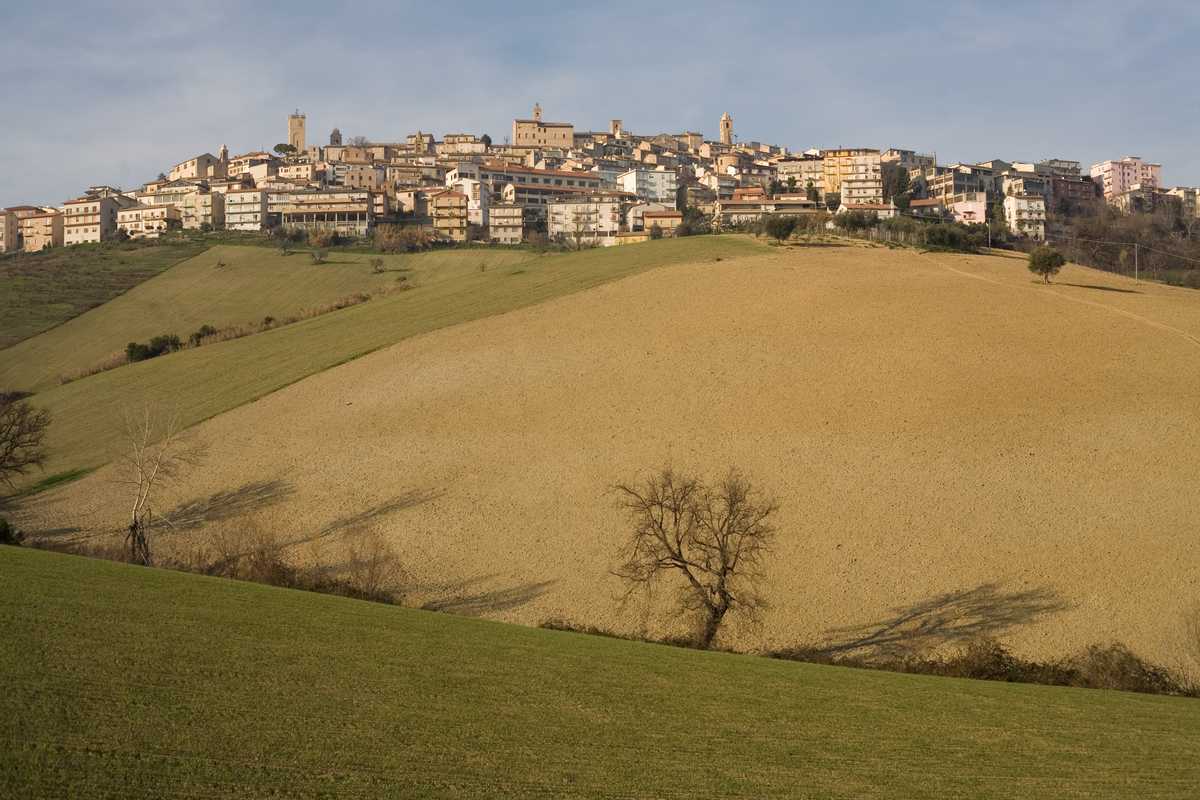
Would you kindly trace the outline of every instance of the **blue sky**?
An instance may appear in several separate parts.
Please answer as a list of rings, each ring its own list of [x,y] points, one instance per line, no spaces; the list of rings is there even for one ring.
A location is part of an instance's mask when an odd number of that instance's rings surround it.
[[[1063,157],[1086,162],[1133,153],[1162,163],[1168,185],[1199,185],[1200,3],[1081,2],[899,3],[864,2],[508,3],[287,2],[65,2],[6,7],[0,35],[0,205],[62,202],[92,183],[135,186],[180,161],[227,143],[234,154],[285,140],[287,114],[297,106],[308,115],[309,140],[324,141],[335,125],[346,135],[394,141],[413,131],[490,133],[498,143],[538,100],[549,118],[601,130],[615,116],[636,134],[695,129],[715,139],[720,113],[730,111],[739,137],[801,148],[843,145],[912,148],[936,152],[942,162]]]

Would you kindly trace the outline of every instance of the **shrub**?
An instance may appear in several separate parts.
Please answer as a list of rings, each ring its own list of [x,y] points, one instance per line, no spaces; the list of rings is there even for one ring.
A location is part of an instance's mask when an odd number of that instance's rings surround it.
[[[1028,267],[1031,272],[1041,276],[1046,283],[1050,283],[1050,277],[1057,274],[1066,262],[1064,256],[1056,250],[1047,246],[1039,246],[1030,253]]]
[[[164,334],[152,338],[145,344],[131,341],[126,347],[126,358],[131,363],[145,360],[181,349],[182,343],[178,336],[171,334]]]
[[[313,264],[318,265],[325,263],[326,257],[324,251],[318,249],[311,252],[311,257]]]
[[[658,223],[654,223],[650,229],[650,239],[655,240],[663,239],[663,229]]]
[[[204,324],[189,336],[188,342],[190,347],[195,347],[199,346],[202,340],[206,338],[214,335],[218,332],[216,328],[208,324]]]
[[[770,215],[765,218],[762,223],[762,227],[763,231],[773,238],[780,242],[789,238],[797,227],[798,220],[795,216],[787,215]]]
[[[327,229],[317,229],[312,231],[308,235],[308,241],[314,247],[320,249],[332,247],[340,243],[340,239],[339,235],[335,230]]]
[[[0,545],[8,545],[17,546],[21,545],[24,540],[24,534],[6,519],[0,516]]]
[[[384,272],[384,263],[383,259],[377,257],[371,259],[370,263],[372,272],[374,274],[380,274]]]
[[[387,225],[381,225],[376,228],[374,236],[376,245],[382,252],[415,252],[429,248],[432,243],[432,238],[428,231],[422,228],[411,226]]]

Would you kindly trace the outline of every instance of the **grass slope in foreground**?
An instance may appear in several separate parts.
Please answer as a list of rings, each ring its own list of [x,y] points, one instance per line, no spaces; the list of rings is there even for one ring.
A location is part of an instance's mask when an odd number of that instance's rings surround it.
[[[417,288],[249,337],[183,351],[101,373],[38,393],[34,403],[49,410],[55,419],[48,433],[46,475],[99,466],[120,450],[123,411],[150,400],[177,409],[181,424],[190,425],[250,401],[305,377],[414,335],[534,304],[658,266],[764,252],[767,248],[745,237],[704,237],[654,241],[643,244],[536,257],[510,268],[449,270],[444,278],[418,284]]]
[[[1194,700],[860,671],[695,651],[516,626],[18,548],[0,548],[0,632],[6,645],[0,652],[0,794],[7,797],[318,796],[359,797],[1031,797],[1192,797],[1200,779],[1200,705]]]
[[[209,245],[192,238],[157,242],[134,242],[93,244],[53,249],[43,253],[22,253],[0,258],[0,349],[49,329],[106,302],[177,263],[204,251]]]
[[[532,252],[503,249],[453,249],[418,255],[374,255],[336,251],[328,253],[326,264],[314,264],[309,252],[298,251],[286,256],[274,248],[219,245],[183,262],[94,310],[0,352],[0,387],[37,392],[57,384],[59,376],[91,368],[132,341],[144,341],[157,334],[176,334],[183,340],[205,323],[219,327],[257,323],[268,315],[280,319],[358,292],[373,293],[395,285],[399,275],[419,286],[474,270],[499,268],[530,259]],[[374,273],[370,262],[377,257],[384,262],[384,272]]]

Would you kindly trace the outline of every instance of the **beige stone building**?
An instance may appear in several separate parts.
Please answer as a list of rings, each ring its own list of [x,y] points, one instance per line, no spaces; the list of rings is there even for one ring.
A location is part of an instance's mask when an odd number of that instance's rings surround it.
[[[150,205],[170,204],[179,209],[183,228],[192,230],[207,229],[217,230],[225,228],[225,197],[220,193],[212,192],[207,184],[178,181],[157,187],[155,191],[138,193],[137,198],[139,203]]]
[[[489,238],[493,241],[500,244],[519,244],[523,241],[524,219],[524,208],[518,204],[494,204],[489,207]]]
[[[306,116],[298,111],[288,116],[288,138],[287,142],[293,147],[296,154],[302,153],[306,147]]]
[[[722,116],[719,123],[720,129],[720,141],[722,145],[732,146],[733,142],[733,121],[731,115],[726,111]]]
[[[324,173],[323,169],[319,169],[316,164],[309,162],[283,163],[276,168],[276,174],[279,179],[291,181],[302,181],[309,182],[318,180]]]
[[[117,210],[117,226],[132,239],[157,238],[162,234],[170,230],[176,230],[182,227],[182,216],[179,208],[170,204],[140,204]]]
[[[223,178],[227,175],[226,171],[227,163],[209,153],[205,153],[176,165],[168,172],[168,181]]]
[[[63,206],[64,245],[72,245],[84,243],[108,241],[115,238],[118,230],[117,215],[119,209],[132,203],[127,200],[123,203],[118,201],[117,196],[95,197],[86,196],[66,202]]]
[[[267,225],[266,190],[255,188],[230,190],[225,195],[225,229],[240,231],[262,231]]]
[[[664,235],[670,236],[674,235],[676,230],[682,222],[683,217],[682,213],[676,210],[666,210],[662,211],[647,211],[642,215],[643,229],[651,232],[656,225]]]
[[[308,230],[321,229],[332,230],[345,235],[364,237],[368,234],[374,222],[372,193],[364,190],[328,190],[315,190],[279,192],[269,192],[267,198],[268,215],[277,216],[280,225]]]
[[[574,143],[574,126],[570,123],[542,121],[542,110],[539,103],[533,107],[532,119],[515,119],[513,123],[512,138],[512,146],[520,148],[557,148],[570,149]]]
[[[62,246],[64,242],[63,214],[55,210],[45,210],[19,219],[19,233],[22,243],[22,249],[26,252],[38,252],[56,246]]]
[[[458,242],[466,241],[467,233],[469,199],[465,193],[448,189],[430,194],[428,200],[435,233],[438,238]]]

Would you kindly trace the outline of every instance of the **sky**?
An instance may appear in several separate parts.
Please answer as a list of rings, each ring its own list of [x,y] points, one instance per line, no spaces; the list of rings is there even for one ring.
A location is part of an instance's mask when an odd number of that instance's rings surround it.
[[[898,147],[936,153],[941,163],[1066,158],[1085,163],[1135,154],[1162,164],[1166,185],[1200,185],[1200,46],[1200,4],[1193,2],[1026,2],[789,2],[591,3],[355,2],[119,2],[63,0],[51,4],[14,3],[4,9],[0,37],[0,205],[60,204],[94,183],[134,188],[177,163],[227,144],[232,155],[286,141],[286,117],[297,108],[307,114],[308,142],[327,143],[330,130],[391,142],[416,131],[488,133],[499,144],[538,101],[547,120],[573,122],[577,129],[605,130],[613,117],[637,134],[698,130],[715,140],[721,113],[730,112],[738,139],[775,143],[798,151],[816,146]]]

